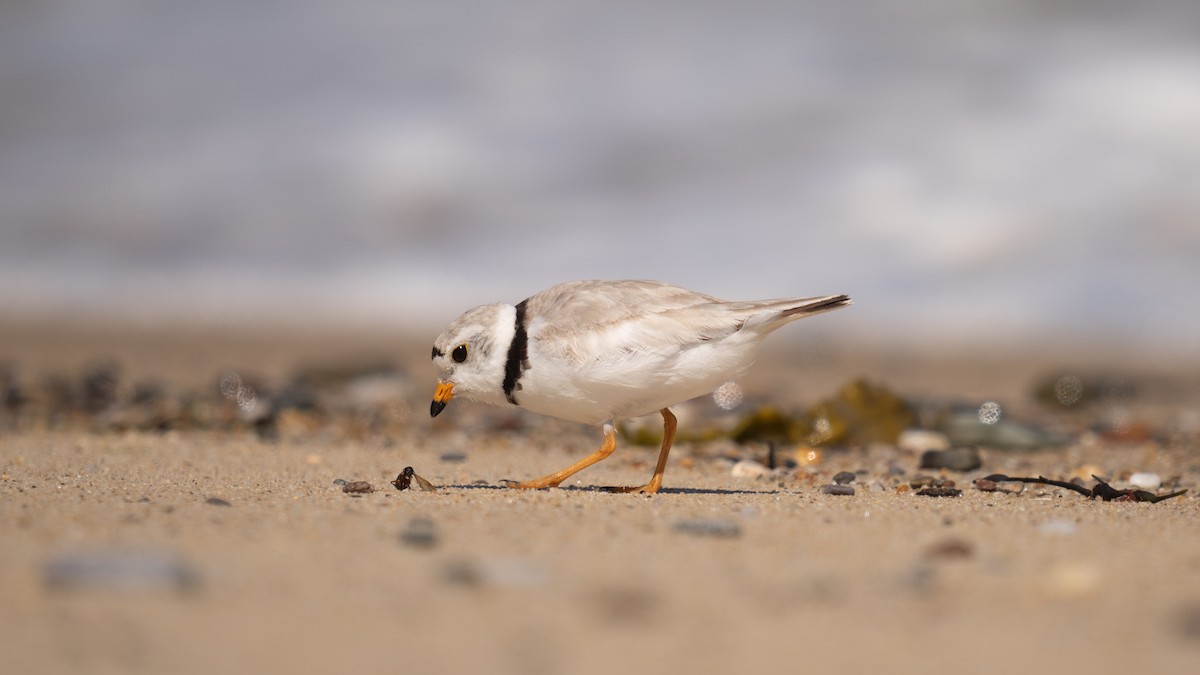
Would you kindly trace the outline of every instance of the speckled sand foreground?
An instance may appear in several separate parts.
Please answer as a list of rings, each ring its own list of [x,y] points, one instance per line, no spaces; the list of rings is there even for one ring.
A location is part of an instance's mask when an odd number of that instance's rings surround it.
[[[382,445],[281,443],[203,435],[51,434],[7,436],[0,450],[0,597],[0,636],[7,672],[450,672],[477,668],[510,672],[600,671],[626,662],[660,672],[846,669],[861,672],[1026,672],[1190,668],[1200,661],[1200,513],[1193,494],[1156,505],[1090,502],[1061,490],[1010,495],[969,490],[957,500],[861,489],[854,498],[819,495],[813,486],[731,479],[726,462],[689,461],[683,447],[667,476],[675,489],[651,498],[574,489],[520,493],[480,486],[398,492],[387,483],[406,464],[441,486],[536,472],[566,463],[574,456],[562,450],[517,451],[514,436],[471,450],[461,464],[437,459],[446,450],[412,438],[385,449]],[[128,587],[112,581],[81,587],[46,578],[52,560],[137,552],[187,570],[185,581],[151,569]],[[580,476],[588,481],[619,483],[641,479],[654,453],[635,448]],[[369,479],[380,491],[362,497],[346,496],[333,480]],[[433,535],[402,537],[416,518],[432,522]],[[1034,472],[1055,465],[1054,452],[1025,457]],[[861,455],[832,460],[828,473],[863,464]]]
[[[966,490],[960,498],[930,499],[894,487],[918,472],[914,453],[830,452],[821,463],[780,479],[734,478],[724,449],[681,444],[671,456],[664,494],[623,496],[578,488],[521,493],[493,487],[500,478],[530,478],[561,467],[590,451],[599,434],[580,426],[532,421],[521,430],[495,431],[459,401],[433,425],[417,410],[401,433],[351,440],[290,434],[273,443],[247,433],[177,432],[6,431],[0,437],[0,655],[5,673],[678,672],[965,672],[970,673],[1193,672],[1200,657],[1200,463],[1193,441],[1161,448],[1094,441],[1065,450],[1015,453],[985,451],[981,470],[952,477]],[[993,472],[1057,475],[1091,465],[1114,476],[1142,469],[1174,477],[1189,494],[1157,504],[1090,502],[1073,493],[1030,485],[1020,496],[971,489],[969,479]],[[875,373],[903,393],[920,387],[900,374],[881,374],[879,362],[850,360],[814,379],[805,363],[790,373],[760,369],[754,392],[793,376],[811,401],[850,374]],[[656,450],[622,446],[612,458],[578,475],[580,485],[641,483],[650,475]],[[853,497],[823,496],[817,488],[840,470],[864,470]],[[407,465],[442,488],[437,492],[397,491],[387,482]],[[964,380],[943,376],[944,392],[989,391],[998,381]],[[335,479],[370,481],[378,491],[357,498],[344,494]],[[211,380],[211,364],[188,362],[196,381]],[[908,471],[906,476],[888,475],[889,462]]]

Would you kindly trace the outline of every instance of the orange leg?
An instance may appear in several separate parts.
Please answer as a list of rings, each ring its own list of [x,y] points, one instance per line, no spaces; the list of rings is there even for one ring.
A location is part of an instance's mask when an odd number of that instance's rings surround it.
[[[660,410],[664,420],[664,435],[659,457],[653,477],[647,485],[632,487],[610,487],[605,489],[613,492],[628,493],[643,493],[650,494],[657,493],[661,487],[668,455],[676,433],[677,421],[675,416],[666,407]]]
[[[606,426],[604,441],[601,447],[592,454],[564,469],[552,474],[528,481],[519,482],[507,480],[503,481],[507,487],[521,489],[537,489],[551,487],[556,487],[562,482],[574,474],[606,458],[613,453],[616,447],[616,430],[610,426]]]

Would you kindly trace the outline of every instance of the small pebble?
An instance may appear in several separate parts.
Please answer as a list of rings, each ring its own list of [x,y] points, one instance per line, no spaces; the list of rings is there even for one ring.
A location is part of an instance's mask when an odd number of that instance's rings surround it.
[[[231,503],[221,498],[215,497],[211,497],[205,500],[205,504],[215,506],[231,507]]]
[[[949,438],[941,432],[923,429],[909,429],[900,433],[897,442],[897,448],[913,453],[919,453],[931,450],[945,450],[950,448]]]
[[[1131,475],[1128,482],[1131,488],[1147,490],[1157,490],[1162,486],[1162,481],[1159,474],[1151,472],[1138,472]]]
[[[89,588],[125,591],[151,589],[191,590],[199,584],[199,577],[194,569],[175,555],[167,553],[136,551],[111,551],[107,552],[71,553],[61,555],[47,562],[43,567],[44,582],[50,589],[68,589]]]
[[[983,478],[974,480],[974,484],[977,489],[984,492],[996,492],[998,488],[997,482]]]
[[[737,478],[760,478],[768,475],[772,472],[766,466],[754,460],[745,459],[734,464],[731,470],[732,477]]]
[[[680,533],[695,536],[719,538],[735,538],[741,536],[741,528],[736,522],[729,520],[715,519],[692,519],[676,521],[672,526],[672,530]]]
[[[857,475],[853,472],[847,471],[843,471],[836,474],[833,478],[833,482],[838,485],[845,485],[854,481]]]
[[[842,484],[838,484],[834,485],[824,485],[819,488],[819,491],[824,494],[839,496],[852,496],[856,493],[854,487]]]
[[[917,495],[933,497],[957,497],[962,494],[962,490],[950,487],[927,487],[920,490],[916,493]]]
[[[334,479],[333,484],[335,485],[342,486],[346,485],[347,481],[346,480],[341,478],[336,478],[338,479]]]
[[[1179,611],[1178,620],[1178,627],[1181,637],[1190,640],[1200,642],[1200,604],[1194,604]]]
[[[956,538],[950,538],[936,542],[928,547],[925,552],[925,557],[931,559],[941,559],[941,560],[970,558],[974,552],[974,546],[969,542],[965,540]]]
[[[458,463],[465,462],[467,458],[466,453],[456,452],[447,452],[449,453],[444,453],[439,456],[440,461],[451,463]]]
[[[401,532],[399,536],[401,542],[411,547],[427,549],[432,547],[436,544],[438,539],[435,524],[427,518],[413,518]]]
[[[920,462],[920,468],[927,469],[945,469],[962,472],[974,470],[982,466],[982,458],[977,448],[973,446],[964,446],[945,450],[929,450],[922,454]]]
[[[1054,519],[1041,524],[1038,528],[1039,532],[1045,535],[1054,536],[1067,536],[1075,534],[1077,527],[1075,523],[1069,520],[1061,519]]]
[[[359,494],[366,494],[373,493],[375,490],[373,486],[367,481],[351,481],[342,486],[342,491],[345,493],[354,495]]]

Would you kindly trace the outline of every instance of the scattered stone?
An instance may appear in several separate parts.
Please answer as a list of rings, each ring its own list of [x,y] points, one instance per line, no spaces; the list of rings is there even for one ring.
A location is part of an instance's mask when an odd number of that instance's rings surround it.
[[[719,538],[736,538],[741,536],[741,528],[739,524],[730,520],[714,518],[710,519],[690,519],[676,521],[672,526],[672,531],[693,536]]]
[[[347,480],[340,478],[338,478],[333,480],[333,485],[343,486],[347,484]]]
[[[449,453],[444,453],[439,456],[439,461],[450,463],[461,463],[467,461],[467,456],[465,453],[457,452],[447,452]]]
[[[1033,426],[997,417],[981,418],[981,409],[959,410],[942,418],[939,428],[948,438],[952,446],[971,445],[1005,449],[1033,449],[1049,447],[1059,447],[1065,444],[1066,440]]]
[[[824,485],[819,488],[819,491],[824,494],[838,496],[852,496],[856,493],[854,487],[842,484],[836,484],[832,485]]]
[[[1075,534],[1077,530],[1077,526],[1074,522],[1064,519],[1053,519],[1042,524],[1038,527],[1038,531],[1042,534],[1050,536],[1069,536]]]
[[[985,492],[995,492],[999,489],[997,482],[985,478],[975,479],[974,484],[976,489]]]
[[[961,496],[963,490],[951,487],[927,487],[916,492],[916,495],[934,497],[956,497]]]
[[[982,458],[978,449],[973,446],[964,446],[945,450],[930,450],[923,453],[920,462],[920,468],[927,469],[945,469],[962,472],[975,470],[982,466]]]
[[[944,487],[955,487],[955,482],[950,479],[945,479],[927,475],[918,475],[911,480],[909,484],[912,488],[935,487],[939,488]]]
[[[426,549],[431,548],[436,544],[438,539],[435,525],[430,519],[420,517],[411,519],[399,536],[401,542],[410,547]]]
[[[947,450],[951,447],[949,440],[944,433],[932,430],[914,428],[903,431],[898,437],[896,445],[900,449],[912,453],[921,453],[931,450]]]
[[[373,493],[375,489],[368,481],[351,481],[342,486],[342,491],[347,494],[357,495]]]
[[[56,590],[81,589],[85,588],[122,591],[157,589],[184,591],[195,589],[199,583],[199,576],[191,566],[173,554],[158,552],[110,551],[106,552],[68,553],[49,560],[43,567],[44,582],[48,588]]]
[[[761,478],[770,474],[772,472],[766,466],[755,460],[744,459],[734,464],[731,470],[731,476],[735,478],[747,478],[754,479]]]
[[[1179,612],[1178,625],[1178,629],[1181,636],[1186,639],[1200,642],[1200,604],[1192,604],[1191,606],[1185,607]]]
[[[546,570],[526,560],[518,559],[489,559],[481,561],[461,560],[452,561],[446,566],[443,575],[447,583],[471,587],[489,586],[500,587],[530,587],[542,585],[548,581],[549,575]]]
[[[833,482],[838,485],[845,485],[854,481],[857,475],[853,472],[847,471],[843,471],[836,474],[833,478]]]
[[[1151,472],[1138,472],[1131,475],[1128,482],[1130,487],[1145,490],[1158,490],[1162,485],[1162,481],[1159,474]]]
[[[969,542],[965,540],[957,538],[949,538],[934,543],[925,550],[925,557],[929,559],[936,559],[945,560],[970,558],[974,553],[974,546]]]
[[[232,506],[230,502],[224,499],[216,497],[211,497],[205,500],[205,504],[215,506],[229,507]]]

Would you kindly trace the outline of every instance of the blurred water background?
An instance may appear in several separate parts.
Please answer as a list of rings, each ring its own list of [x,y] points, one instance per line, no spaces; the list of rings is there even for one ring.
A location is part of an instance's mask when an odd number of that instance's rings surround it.
[[[837,316],[842,329],[880,341],[1070,340],[1194,354],[1200,327],[1200,3],[1183,0],[917,0],[910,2],[570,2],[531,0],[207,2],[115,0],[38,0],[0,3],[0,310],[4,317],[125,323],[321,323],[433,331],[470,305],[522,298],[554,282],[578,278],[656,278],[732,299],[850,292],[857,306]]]

